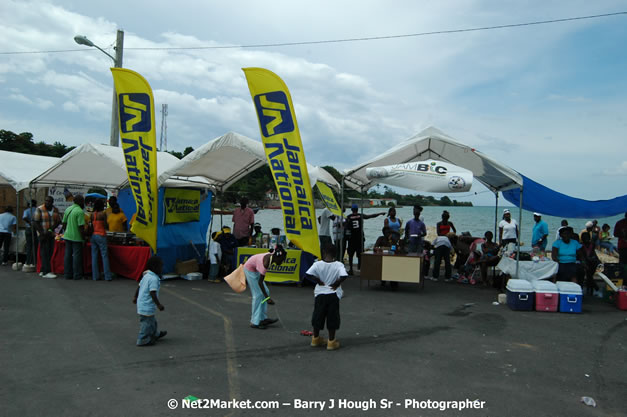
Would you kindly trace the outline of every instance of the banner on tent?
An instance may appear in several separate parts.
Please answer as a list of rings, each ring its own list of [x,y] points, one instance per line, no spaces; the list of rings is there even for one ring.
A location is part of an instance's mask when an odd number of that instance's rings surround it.
[[[265,280],[269,282],[285,283],[286,282],[300,282],[300,269],[301,255],[302,251],[298,250],[289,250],[285,252],[287,255],[285,260],[281,265],[271,264],[267,271]],[[267,249],[240,247],[236,249],[238,256],[237,263],[239,265],[244,263],[253,255],[261,253],[268,253]]]
[[[80,194],[85,195],[89,189],[89,187],[81,186],[61,186],[59,187],[49,187],[48,195],[53,197],[54,202],[53,203],[56,208],[62,213],[73,204],[74,195]]]
[[[118,101],[119,113],[119,126],[130,188],[133,193],[137,208],[136,217],[131,227],[131,231],[148,243],[154,252],[156,252],[157,240],[158,199],[156,137],[154,118],[154,101],[151,88],[147,81],[139,74],[131,70],[118,68],[111,68]]]
[[[330,187],[323,182],[317,180],[316,185],[321,196],[321,198],[325,206],[335,215],[341,217],[342,213],[338,203],[337,202]]]
[[[243,68],[258,116],[263,145],[279,196],[283,213],[285,231],[290,241],[300,248],[313,254],[319,258],[320,252],[312,188],[310,184],[307,166],[291,98],[286,85],[277,75],[265,69],[257,68]]]
[[[186,222],[199,221],[200,215],[200,207],[201,195],[200,190],[195,190],[172,188],[166,188],[163,201],[164,207],[164,214],[165,224],[180,223]]]
[[[414,162],[378,167],[366,168],[366,176],[370,179],[375,179],[381,183],[420,191],[444,193],[461,192],[469,191],[472,185],[473,177],[473,173],[463,168],[441,161],[427,160],[425,161]]]

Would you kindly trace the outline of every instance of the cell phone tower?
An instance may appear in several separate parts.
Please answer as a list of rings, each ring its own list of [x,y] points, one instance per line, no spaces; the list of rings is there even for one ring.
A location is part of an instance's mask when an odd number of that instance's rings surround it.
[[[161,112],[162,116],[161,124],[160,145],[159,150],[162,151],[167,151],[167,122],[168,108],[168,104],[162,104],[162,108]]]

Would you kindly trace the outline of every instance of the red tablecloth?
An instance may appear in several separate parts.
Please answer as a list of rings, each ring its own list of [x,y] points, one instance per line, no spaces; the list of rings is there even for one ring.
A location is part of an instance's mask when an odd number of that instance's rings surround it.
[[[147,246],[124,246],[108,245],[108,251],[110,267],[112,272],[125,277],[139,281],[142,273],[145,269],[145,265],[150,257],[150,248]],[[58,275],[64,274],[64,266],[65,241],[55,241],[55,245],[52,257],[51,264],[52,271]],[[91,244],[89,243],[83,247],[83,262],[85,274],[91,274],[92,259],[91,258]],[[41,272],[41,262],[40,255],[38,252],[37,261],[37,272]],[[102,263],[100,254],[98,255],[100,267]]]

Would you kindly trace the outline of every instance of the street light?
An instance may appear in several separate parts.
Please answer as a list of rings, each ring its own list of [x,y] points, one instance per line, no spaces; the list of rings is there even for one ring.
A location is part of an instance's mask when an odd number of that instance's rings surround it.
[[[116,44],[115,49],[116,53],[115,57],[96,45],[84,35],[78,35],[74,37],[75,42],[80,45],[84,45],[90,47],[95,47],[113,60],[114,67],[118,68],[122,68],[123,52],[123,46],[124,32],[121,30],[117,30]],[[110,140],[110,146],[119,146],[118,107],[117,95],[114,87],[113,92],[111,125]]]

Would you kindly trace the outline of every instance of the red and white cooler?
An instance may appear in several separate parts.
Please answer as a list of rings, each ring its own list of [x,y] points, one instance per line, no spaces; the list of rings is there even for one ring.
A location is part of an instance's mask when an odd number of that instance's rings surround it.
[[[545,280],[538,280],[531,282],[535,292],[535,310],[541,312],[555,312],[558,310],[559,302],[559,293],[556,284]]]
[[[621,310],[627,310],[627,290],[622,289],[618,289],[620,290],[616,293],[616,303],[617,307]]]

